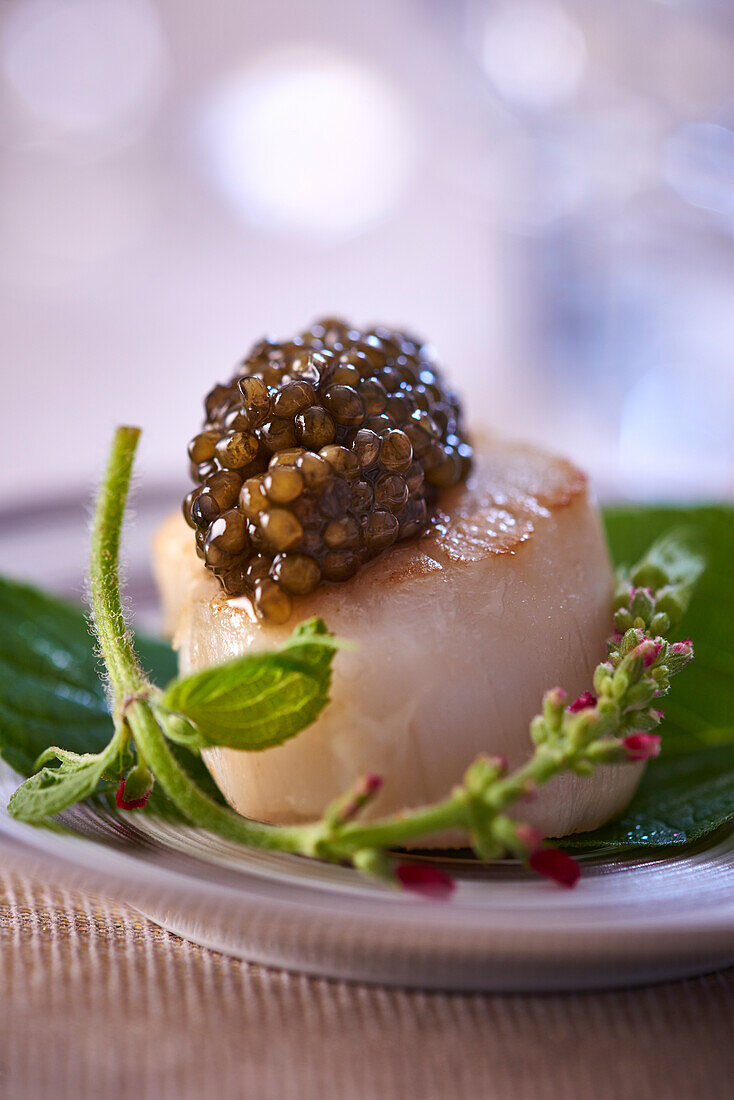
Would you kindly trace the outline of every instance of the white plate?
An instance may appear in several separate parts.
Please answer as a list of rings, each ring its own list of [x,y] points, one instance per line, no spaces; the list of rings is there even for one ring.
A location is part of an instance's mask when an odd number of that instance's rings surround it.
[[[66,832],[31,828],[0,813],[0,844],[4,858],[32,873],[63,880],[128,902],[166,928],[201,944],[261,963],[330,976],[396,985],[473,990],[537,991],[619,986],[699,973],[734,963],[734,830],[723,830],[698,847],[658,856],[600,856],[583,858],[584,874],[574,891],[564,891],[510,863],[481,867],[469,860],[440,860],[457,877],[458,887],[448,902],[431,902],[364,879],[352,870],[286,855],[249,850],[199,831],[182,829],[138,814],[116,815],[94,804],[64,814]],[[26,576],[62,591],[76,590],[86,534],[83,506],[71,503],[26,521],[22,560]],[[147,534],[166,494],[136,501],[136,533],[128,551],[133,592],[139,610],[151,621],[151,590],[146,571]],[[0,537],[0,570],[18,575],[20,560],[8,538]],[[0,779],[2,806],[18,778],[5,766]],[[56,550],[52,564],[44,551],[51,541]]]

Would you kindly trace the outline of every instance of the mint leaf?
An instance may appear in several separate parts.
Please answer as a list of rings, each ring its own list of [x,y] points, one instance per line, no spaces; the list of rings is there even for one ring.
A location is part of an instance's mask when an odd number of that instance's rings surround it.
[[[575,850],[603,847],[625,848],[634,847],[654,848],[695,841],[734,818],[734,744],[704,749],[679,757],[659,760],[648,766],[639,788],[630,805],[617,819],[590,833],[567,838],[563,846]]]
[[[40,822],[46,817],[55,815],[77,802],[94,794],[110,760],[115,754],[114,749],[100,754],[86,754],[80,755],[53,748],[43,754],[44,758],[54,754],[61,760],[57,768],[44,767],[29,778],[14,792],[8,803],[8,810],[15,818],[31,823]]]
[[[252,652],[228,662],[175,680],[165,690],[159,705],[192,721],[205,743],[252,751],[265,749],[284,742],[312,723],[327,703],[331,676],[331,664],[335,650],[343,645],[332,637],[321,619],[312,619],[297,627],[289,640],[276,649],[265,652]]]
[[[50,746],[81,755],[103,753],[114,731],[102,678],[103,667],[96,654],[94,640],[83,608],[55,597],[32,586],[0,576],[0,755],[13,769],[26,776],[31,774],[38,759]],[[136,644],[143,666],[159,684],[167,682],[176,672],[176,657],[168,644],[138,636]],[[179,762],[206,792],[219,801],[223,800],[202,761],[184,749],[173,748]],[[144,812],[154,812],[173,819],[182,819],[169,799],[156,786]],[[101,776],[95,788],[99,793],[109,789]]]

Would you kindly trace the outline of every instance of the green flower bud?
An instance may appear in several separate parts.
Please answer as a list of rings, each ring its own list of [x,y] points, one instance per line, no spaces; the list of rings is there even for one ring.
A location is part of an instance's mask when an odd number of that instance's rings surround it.
[[[687,602],[676,588],[671,588],[660,594],[656,602],[656,611],[666,613],[669,619],[670,625],[675,626],[681,619],[686,609]]]
[[[598,664],[594,670],[594,694],[597,696],[610,694],[612,688],[612,676],[614,673],[614,665],[605,660],[602,664]]]
[[[630,577],[631,583],[636,587],[648,588],[655,592],[670,583],[670,579],[666,571],[661,567],[648,561],[643,560],[634,570]]]
[[[565,707],[567,697],[565,692],[562,688],[558,687],[547,691],[543,699],[543,715],[551,730],[556,731],[560,729],[562,719]]]
[[[657,685],[654,681],[647,679],[643,679],[638,683],[631,687],[627,693],[625,702],[627,708],[633,710],[642,709],[650,704],[657,693]]]
[[[614,617],[615,624],[619,630],[623,633],[629,629],[632,625],[633,617],[630,611],[626,606],[616,611]]]
[[[530,726],[530,732],[531,738],[534,744],[539,745],[548,740],[549,732],[545,719],[541,714],[532,719]]]
[[[650,622],[650,628],[652,633],[659,635],[665,635],[671,626],[670,618],[666,612],[656,611]]]
[[[649,622],[655,608],[655,604],[650,591],[644,588],[636,588],[630,606],[630,611],[634,617],[642,619],[644,623]]]
[[[612,685],[612,694],[614,699],[620,699],[628,691],[630,684],[630,678],[627,672],[624,668],[620,667],[615,673]],[[642,662],[640,661],[640,667]]]

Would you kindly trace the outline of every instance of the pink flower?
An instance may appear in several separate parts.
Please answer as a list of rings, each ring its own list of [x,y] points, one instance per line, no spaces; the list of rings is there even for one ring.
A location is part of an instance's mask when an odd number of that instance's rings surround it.
[[[637,647],[637,653],[642,657],[643,663],[643,667],[646,669],[654,665],[657,660],[662,648],[662,642],[659,640],[654,640],[649,639]]]
[[[671,644],[670,650],[672,654],[690,659],[693,654],[693,645],[691,640],[688,639]]]
[[[595,706],[597,701],[595,695],[589,691],[584,691],[568,708],[569,713],[576,713]]]
[[[141,797],[136,799],[126,800],[124,796],[125,780],[123,779],[120,783],[116,791],[115,799],[117,807],[124,810],[142,809],[147,803],[152,792],[152,788]]]
[[[644,733],[635,733],[622,738],[622,743],[626,751],[628,762],[636,762],[646,760],[659,755],[661,739],[659,735]]]
[[[530,853],[528,860],[528,864],[531,869],[566,888],[571,888],[575,886],[581,874],[581,870],[578,862],[559,849],[548,847],[539,847]]]
[[[403,888],[430,899],[435,900],[445,900],[450,896],[455,887],[454,880],[444,873],[432,867],[419,864],[407,863],[401,863],[396,868],[396,878]]]

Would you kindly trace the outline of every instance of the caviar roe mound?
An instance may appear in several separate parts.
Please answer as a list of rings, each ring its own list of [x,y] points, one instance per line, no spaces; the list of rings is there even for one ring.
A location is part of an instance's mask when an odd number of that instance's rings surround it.
[[[459,401],[444,383],[430,347],[415,338],[379,326],[361,333],[339,320],[323,319],[302,335],[282,344],[267,337],[256,344],[228,384],[217,384],[205,399],[205,424],[188,446],[192,478],[199,484],[183,501],[184,518],[195,531],[197,552],[230,596],[248,595],[259,617],[284,623],[291,614],[292,598],[313,592],[321,583],[346,581],[365,563],[398,542],[424,531],[439,492],[467,477],[473,455],[463,430]]]

